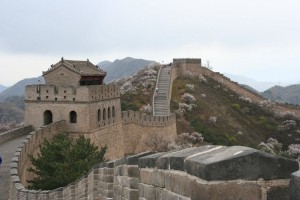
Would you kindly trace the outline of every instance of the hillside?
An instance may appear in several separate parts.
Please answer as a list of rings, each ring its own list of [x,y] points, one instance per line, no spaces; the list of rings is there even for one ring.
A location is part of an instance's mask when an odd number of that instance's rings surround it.
[[[126,77],[132,75],[137,72],[141,69],[147,66],[152,63],[154,63],[154,61],[149,61],[149,60],[130,58],[132,57],[127,57],[125,58],[120,60],[118,59],[113,62],[105,61],[98,63],[98,66],[102,69],[107,72],[107,75],[104,80],[107,83],[112,82],[110,81],[121,79]]]
[[[24,96],[25,90],[25,86],[28,85],[34,84],[38,84],[39,79],[41,83],[44,83],[44,79],[41,75],[40,77],[31,78],[27,78],[22,80],[18,82],[12,86],[6,89],[0,93],[0,101],[3,101],[8,98],[14,96]]]
[[[3,132],[13,129],[22,124],[24,119],[24,111],[18,107],[13,103],[7,102],[0,102],[0,133]]]
[[[132,110],[137,111],[139,110],[148,114],[152,114],[152,100],[153,94],[156,84],[156,79],[159,69],[159,65],[153,63],[141,70],[137,73],[133,75],[120,80],[116,83],[121,86],[121,106],[122,110]]]
[[[263,92],[262,94],[264,97],[269,99],[273,101],[287,103],[296,105],[300,105],[300,85],[292,85],[290,86],[283,87],[281,86],[275,86]]]
[[[287,150],[289,145],[299,143],[300,139],[300,121],[290,115],[280,116],[271,112],[268,106],[269,102],[264,102],[260,105],[255,104],[248,98],[243,97],[221,85],[211,78],[202,76],[195,78],[189,78],[187,77],[176,79],[173,84],[171,107],[172,112],[177,115],[177,134],[198,132],[201,133],[205,141],[212,144],[231,145],[243,145],[257,148],[261,142],[266,142],[271,138],[277,139],[282,145],[283,150]],[[146,84],[143,84],[143,80],[146,80],[150,70],[146,68],[134,76],[124,79],[120,82],[122,93],[121,101],[123,110],[140,110],[145,111],[146,105],[150,106],[148,113],[151,113],[151,107],[152,97],[155,81],[150,82],[148,91]]]
[[[270,112],[266,106],[260,106],[255,104],[248,98],[242,97],[222,86],[217,82],[210,78],[201,76],[200,78],[183,78],[175,80],[173,84],[171,107],[172,111],[177,114],[177,122],[178,134],[186,132],[191,132],[196,131],[202,134],[207,142],[214,144],[233,145],[243,145],[256,148],[260,143],[268,140],[268,138],[276,138],[279,142],[283,144],[283,148],[286,149],[288,145],[300,142],[300,122],[292,117],[279,117]]]

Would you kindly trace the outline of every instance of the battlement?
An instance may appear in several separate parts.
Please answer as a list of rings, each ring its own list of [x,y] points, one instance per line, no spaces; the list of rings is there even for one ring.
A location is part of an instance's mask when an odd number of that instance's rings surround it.
[[[29,102],[34,101],[34,102],[41,101],[55,101],[66,102],[70,101],[77,102],[89,102],[105,100],[112,99],[120,97],[120,87],[115,84],[109,84],[107,85],[100,85],[80,86],[76,88],[73,86],[67,86],[45,85],[30,85],[26,86],[25,91],[25,101]]]
[[[201,67],[201,59],[191,58],[177,58],[175,59],[174,57],[173,62],[174,65],[179,64],[199,64]]]
[[[141,125],[150,126],[161,126],[163,127],[172,123],[175,122],[176,118],[174,114],[172,114],[169,116],[152,116],[144,114],[140,112],[134,111],[123,111],[122,114],[123,123],[136,123]]]

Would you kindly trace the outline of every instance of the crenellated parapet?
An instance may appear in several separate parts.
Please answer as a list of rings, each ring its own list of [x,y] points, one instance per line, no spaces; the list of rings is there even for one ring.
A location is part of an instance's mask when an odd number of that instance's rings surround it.
[[[176,116],[173,114],[172,114],[168,116],[153,116],[147,115],[143,113],[136,111],[123,111],[122,114],[122,119],[124,124],[130,123],[134,123],[146,126],[159,126],[163,127],[176,122]]]
[[[120,88],[116,84],[100,85],[80,86],[75,88],[74,86],[64,86],[48,85],[30,85],[26,86],[25,91],[25,102],[53,101],[56,102],[89,102],[107,100],[111,99],[120,98]]]

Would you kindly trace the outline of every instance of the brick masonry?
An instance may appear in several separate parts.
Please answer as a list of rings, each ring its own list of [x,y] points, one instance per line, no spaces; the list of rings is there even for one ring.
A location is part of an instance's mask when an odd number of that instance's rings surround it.
[[[252,179],[228,176],[224,172],[223,180],[208,180],[193,174],[198,174],[197,163],[207,162],[208,157],[211,161],[209,165],[215,166],[216,171],[220,166],[218,163],[226,162],[231,155],[233,165],[223,170],[228,173],[232,173],[231,170],[241,170],[238,165],[233,164],[242,158],[249,157],[249,150],[257,157],[262,158],[266,156],[271,156],[275,162],[283,158],[273,156],[259,152],[253,149],[240,147],[230,147],[230,151],[219,150],[226,147],[219,146],[203,146],[205,147],[187,149],[179,151],[153,154],[149,152],[140,153],[136,155],[98,164],[93,167],[88,174],[65,187],[49,191],[41,191],[27,190],[23,185],[18,175],[21,162],[20,156],[23,154],[22,150],[15,155],[14,162],[11,172],[10,200],[18,199],[27,200],[35,199],[46,200],[59,200],[84,199],[94,200],[98,199],[109,200],[171,200],[175,199],[186,200],[205,200],[209,199],[220,200],[228,199],[235,200],[266,200],[270,199],[277,200],[289,199],[291,197],[292,200],[299,199],[299,172],[293,174],[291,181],[291,193],[289,188],[290,182],[290,173],[298,169],[296,161],[284,159],[279,163],[285,163],[295,167],[288,169],[283,169],[279,166],[275,166],[275,170],[279,174],[284,174],[280,179],[272,177],[268,180],[261,178]],[[251,165],[256,161],[258,166],[265,169],[274,168],[273,164],[261,166],[259,164],[259,160],[247,160],[246,158],[244,165]],[[188,165],[192,165],[186,161],[199,156],[203,159],[198,159],[193,171],[187,171]],[[161,162],[166,163],[169,168],[162,167]],[[256,169],[253,174],[260,174],[260,169]],[[220,158],[220,152],[223,152],[224,159]],[[239,153],[241,151],[247,151],[247,154]],[[50,130],[57,129],[52,126]],[[177,162],[180,167],[176,167]]]

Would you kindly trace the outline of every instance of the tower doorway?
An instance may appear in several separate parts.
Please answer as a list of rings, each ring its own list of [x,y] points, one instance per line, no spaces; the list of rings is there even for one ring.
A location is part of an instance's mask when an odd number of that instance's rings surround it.
[[[44,121],[44,125],[48,125],[52,123],[53,123],[53,116],[51,111],[50,110],[46,110],[43,115]]]

